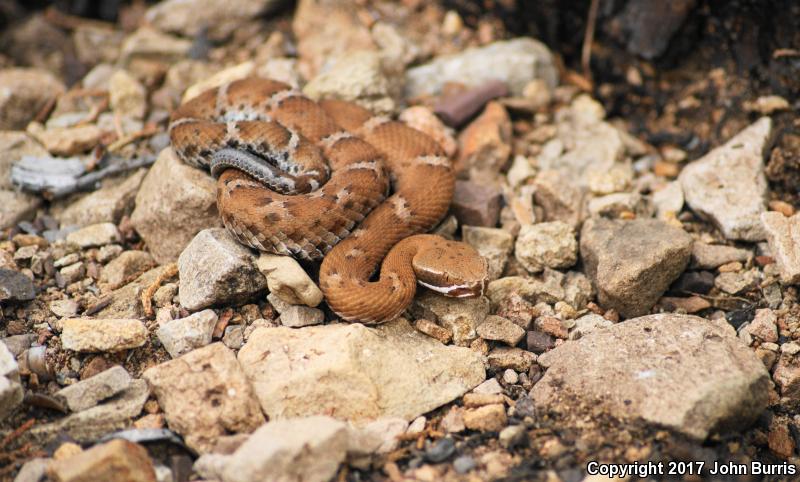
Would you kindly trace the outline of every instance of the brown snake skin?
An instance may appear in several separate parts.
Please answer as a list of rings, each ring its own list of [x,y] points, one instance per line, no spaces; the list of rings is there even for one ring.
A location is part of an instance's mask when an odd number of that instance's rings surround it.
[[[482,295],[488,274],[486,261],[470,246],[431,235],[420,235],[435,226],[447,212],[453,194],[454,178],[450,163],[437,143],[426,135],[399,122],[380,117],[350,102],[329,100],[316,103],[285,84],[267,79],[247,78],[209,90],[180,106],[171,116],[170,135],[173,148],[182,161],[209,170],[218,177],[217,202],[224,225],[241,243],[259,250],[311,260],[323,259],[320,269],[320,286],[330,308],[345,320],[376,324],[398,317],[412,301],[418,283],[454,298]],[[371,280],[380,265],[379,278]]]

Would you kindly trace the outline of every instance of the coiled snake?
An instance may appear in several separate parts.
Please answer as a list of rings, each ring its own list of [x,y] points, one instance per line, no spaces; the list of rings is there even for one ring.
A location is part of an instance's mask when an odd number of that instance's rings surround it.
[[[447,212],[454,191],[454,177],[449,160],[432,138],[399,122],[375,115],[354,103],[332,100],[314,102],[284,83],[248,77],[205,92],[178,107],[172,115],[169,130],[173,149],[185,163],[210,170],[217,179],[217,203],[225,227],[241,243],[259,250],[310,260],[322,260],[319,273],[320,287],[330,308],[345,320],[371,324],[395,319],[412,302],[417,283],[452,297],[472,297],[482,295],[487,279],[487,263],[471,246],[424,233],[437,224]],[[371,280],[380,265],[380,276]]]

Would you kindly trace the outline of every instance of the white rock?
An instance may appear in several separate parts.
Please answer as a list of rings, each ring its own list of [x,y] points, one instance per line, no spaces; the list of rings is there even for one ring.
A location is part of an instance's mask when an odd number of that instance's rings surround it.
[[[207,309],[181,319],[170,320],[160,323],[156,333],[159,339],[172,358],[176,358],[183,354],[211,343],[214,329],[218,320],[216,313],[212,309]]]
[[[761,219],[765,228],[768,242],[781,274],[781,281],[786,284],[796,284],[800,282],[800,212],[788,218],[781,213],[773,212],[762,213]]]
[[[771,118],[764,117],[739,133],[723,145],[713,150],[700,159],[691,163],[684,168],[679,177],[687,203],[693,211],[709,219],[722,231],[726,238],[748,241],[759,241],[765,239],[766,235],[760,216],[766,209],[767,182],[764,172],[763,156],[771,131]]]
[[[18,406],[22,403],[23,397],[23,389],[20,380],[17,362],[12,354],[4,343],[0,343],[0,421],[5,419]]]
[[[400,417],[409,420],[454,399],[484,380],[485,376],[483,364],[478,354],[466,348],[447,346],[418,332],[403,318],[374,328],[368,328],[360,324],[338,324],[293,329],[282,327],[256,329],[237,356],[243,370],[252,384],[263,409],[272,420],[304,415],[329,413],[354,422],[373,420],[382,417]]]
[[[541,272],[545,267],[554,268],[567,268],[573,266],[577,260],[578,244],[575,237],[575,232],[569,224],[558,221],[522,226],[515,247],[515,255],[518,261],[531,273]]]
[[[268,289],[284,301],[291,304],[304,304],[311,307],[315,307],[324,299],[321,291],[295,259],[287,256],[283,256],[266,253],[262,253],[257,260],[256,264],[259,270],[266,277]]]
[[[258,480],[280,482],[327,482],[333,478],[339,466],[345,459],[348,447],[348,431],[346,423],[324,416],[269,421],[259,428],[230,456],[221,474],[224,482],[248,482]]]

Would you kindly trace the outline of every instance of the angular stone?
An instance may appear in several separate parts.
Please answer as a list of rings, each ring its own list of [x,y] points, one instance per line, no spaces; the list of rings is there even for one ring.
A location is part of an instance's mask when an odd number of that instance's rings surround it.
[[[144,251],[132,250],[123,252],[104,267],[97,283],[105,289],[116,289],[131,281],[155,266],[155,262],[150,254]]]
[[[714,285],[719,289],[730,294],[737,294],[745,292],[755,288],[759,282],[760,274],[756,268],[751,270],[736,272],[724,272],[719,274],[715,279]]]
[[[491,80],[504,80],[514,96],[521,96],[526,85],[532,80],[538,78],[543,79],[550,88],[555,87],[558,81],[558,75],[550,52],[543,44],[531,38],[523,37],[510,40],[495,42],[480,48],[469,48],[457,54],[437,57],[429,63],[409,69],[406,73],[406,97],[412,98],[420,96],[440,94],[444,85],[450,81],[465,84],[469,87],[476,87]]]
[[[29,68],[0,69],[0,83],[3,87],[0,97],[0,130],[22,130],[50,100],[61,94],[66,90],[64,85],[51,74],[44,70]]]
[[[581,233],[580,252],[587,271],[598,290],[598,300],[603,307],[615,309],[626,318],[634,317],[648,312],[673,281],[678,278],[689,262],[692,240],[689,234],[660,220],[640,219],[629,221],[590,219],[584,225]]]
[[[427,319],[417,319],[414,325],[417,330],[445,344],[449,343],[452,338],[452,333],[447,329],[438,325]]]
[[[207,309],[184,318],[176,319],[160,323],[156,333],[159,339],[172,358],[176,358],[197,348],[205,346],[211,343],[214,329],[218,320],[217,314],[213,310]]]
[[[763,156],[771,133],[771,119],[764,117],[739,133],[723,145],[711,151],[702,158],[691,163],[684,168],[679,177],[687,203],[694,212],[711,220],[722,232],[726,238],[750,241],[759,241],[765,239],[766,235],[760,217],[766,210],[767,181],[764,172]]]
[[[295,305],[291,305],[281,312],[280,321],[283,326],[298,328],[306,326],[317,325],[323,322],[325,317],[323,311],[318,309],[305,306]]]
[[[181,281],[179,295],[181,305],[190,310],[197,310],[216,304],[244,301],[265,288],[267,283],[265,278],[256,267],[254,257],[249,249],[239,244],[224,228],[213,228],[200,231],[181,254],[178,260],[179,275]]]
[[[121,366],[117,365],[98,374],[68,386],[56,392],[55,396],[63,401],[71,411],[78,412],[95,406],[102,401],[127,389],[131,383],[131,378],[127,371]]]
[[[142,119],[146,111],[147,93],[143,85],[134,77],[129,73],[124,70],[118,70],[109,78],[109,98],[111,107],[115,114],[121,118]]]
[[[180,254],[198,232],[204,229],[221,225],[216,207],[216,184],[213,178],[205,172],[182,163],[170,148],[162,151],[144,179],[136,197],[136,207],[131,216],[131,221],[143,240],[147,243],[148,249],[158,263],[163,264],[176,260]]]
[[[147,10],[145,17],[148,23],[163,31],[174,32],[186,37],[193,38],[201,33],[214,40],[223,40],[243,26],[250,20],[270,11],[279,6],[280,2],[274,0],[169,0],[153,5]]]
[[[449,298],[430,291],[427,291],[416,297],[411,311],[419,318],[426,318],[438,321],[439,325],[451,331],[454,344],[461,346],[468,346],[477,336],[476,329],[489,313],[490,307],[487,298],[459,299]]]
[[[121,49],[118,63],[123,66],[127,66],[137,60],[156,62],[161,62],[168,64],[184,59],[192,45],[192,41],[163,33],[149,25],[144,25],[126,37]]]
[[[719,245],[713,245],[700,242],[693,242],[692,249],[691,267],[698,269],[715,269],[722,265],[733,262],[746,262],[752,255],[751,251],[731,246]]]
[[[504,405],[500,404],[492,404],[476,408],[465,410],[463,414],[464,425],[470,430],[498,432],[504,428],[507,424],[507,417]]]
[[[504,107],[498,102],[490,101],[486,106],[483,112],[464,129],[459,136],[460,151],[456,170],[469,173],[473,176],[498,174],[507,167],[511,150],[512,127],[510,118]]]
[[[148,369],[143,374],[163,409],[170,428],[183,435],[188,445],[201,453],[213,451],[219,437],[231,434],[252,432],[264,422],[264,418],[247,380],[232,351],[219,342],[194,350],[180,357]]]
[[[21,404],[23,399],[23,389],[20,381],[19,368],[14,356],[4,343],[0,343],[0,422],[13,412],[15,408]]]
[[[67,243],[74,244],[81,248],[85,248],[105,245],[115,243],[121,242],[121,236],[116,226],[112,223],[101,223],[88,226],[68,234],[66,239]]]
[[[800,213],[788,217],[776,212],[768,212],[761,215],[761,219],[764,226],[768,242],[773,255],[780,270],[781,280],[784,284],[795,284],[800,283]]]
[[[35,123],[31,123],[28,127],[27,132],[37,139],[52,155],[66,157],[86,152],[98,145],[104,133],[102,129],[93,124],[89,124],[72,127],[55,127],[45,129],[41,124]]]
[[[297,330],[282,327],[256,329],[239,353],[239,362],[252,384],[262,407],[271,420],[326,413],[355,422],[373,420],[380,417],[400,417],[410,420],[456,398],[485,379],[484,367],[479,355],[466,348],[446,346],[417,332],[403,318],[375,328],[368,328],[358,324],[344,324],[309,327]]]
[[[63,225],[69,225],[84,226],[101,223],[118,223],[124,214],[130,212],[133,208],[135,197],[146,174],[146,169],[140,169],[126,177],[104,179],[102,187],[94,192],[87,194],[65,207],[62,212],[55,214]]]
[[[311,307],[315,307],[324,299],[321,291],[296,260],[290,257],[266,253],[261,253],[256,262],[258,269],[266,278],[269,291],[288,303],[293,304],[304,304]]]
[[[347,425],[340,421],[324,416],[271,421],[258,429],[234,453],[227,462],[222,472],[223,482],[246,482],[258,480],[285,481],[327,482],[335,476],[339,466],[345,459],[349,443]]]
[[[18,271],[2,268],[0,268],[0,301],[9,301],[13,302],[20,301],[29,301],[34,299],[35,295],[35,288],[31,279]]]
[[[537,205],[544,209],[544,221],[562,221],[575,227],[579,226],[585,215],[583,206],[586,195],[585,189],[577,186],[572,178],[554,168],[539,172],[534,181],[535,190],[534,199]]]
[[[548,369],[544,376],[533,388],[532,395],[538,409],[553,413],[570,413],[572,417],[589,409],[595,418],[601,412],[616,419],[669,428],[694,439],[703,440],[711,433],[744,428],[758,417],[767,405],[770,380],[762,362],[748,349],[739,342],[732,327],[723,321],[712,321],[688,315],[659,314],[636,318],[589,334],[577,341],[566,343],[540,356],[537,362]]]
[[[456,180],[455,189],[451,208],[453,213],[462,225],[496,227],[499,217],[501,200],[501,194],[499,190],[491,186],[471,181]]]
[[[527,271],[534,273],[540,272],[546,267],[557,269],[569,268],[577,262],[578,244],[575,237],[575,232],[571,225],[559,221],[522,226],[515,245],[515,256]]]
[[[501,341],[507,345],[514,346],[525,336],[525,330],[507,319],[494,315],[489,315],[477,328],[477,335],[486,340],[497,341]]]
[[[462,237],[464,242],[472,246],[487,260],[489,268],[489,279],[492,280],[496,279],[502,274],[514,244],[514,239],[510,232],[501,229],[466,225],[462,227]]]
[[[374,112],[382,114],[396,112],[401,90],[400,79],[383,67],[381,57],[377,52],[363,51],[344,52],[330,67],[316,76],[307,83],[303,89],[305,95],[315,100],[326,98],[332,98],[354,102]]]
[[[81,352],[112,352],[141,347],[147,340],[147,329],[141,321],[136,319],[100,319],[74,318],[63,320],[61,338],[63,348]]]
[[[116,439],[109,442],[95,446],[68,458],[51,462],[48,468],[48,475],[58,482],[88,482],[101,480],[111,482],[156,482],[156,477],[152,462],[146,449],[140,445],[121,439]]]
[[[778,340],[777,315],[772,309],[757,309],[754,318],[746,328],[747,332],[765,342],[777,342]]]
[[[15,225],[22,220],[33,218],[37,208],[43,203],[40,197],[8,189],[0,189],[0,229],[5,229]]]
[[[493,349],[487,356],[489,367],[496,371],[501,371],[507,369],[512,369],[518,372],[527,372],[536,360],[537,356],[533,353],[519,348],[499,347]]]
[[[112,300],[110,304],[99,311],[95,316],[106,318],[130,318],[143,317],[144,314],[141,302],[141,294],[144,289],[152,284],[155,280],[169,269],[169,266],[159,266],[148,271],[140,276],[135,280],[108,294]]]

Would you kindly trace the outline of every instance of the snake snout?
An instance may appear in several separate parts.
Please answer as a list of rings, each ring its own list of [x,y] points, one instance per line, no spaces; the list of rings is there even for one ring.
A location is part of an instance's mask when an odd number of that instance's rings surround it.
[[[465,243],[446,241],[447,249],[439,252],[444,255],[434,256],[419,256],[415,258],[414,266],[418,281],[423,286],[449,297],[458,298],[473,298],[482,296],[485,292],[488,284],[488,262],[475,249]]]

